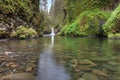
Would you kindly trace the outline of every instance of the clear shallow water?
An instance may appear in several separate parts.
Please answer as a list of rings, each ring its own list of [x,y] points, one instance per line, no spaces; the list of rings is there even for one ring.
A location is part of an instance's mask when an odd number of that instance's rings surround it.
[[[78,80],[78,78],[87,80],[120,80],[120,76],[119,78],[120,72],[120,41],[118,40],[99,39],[97,38],[81,38],[59,37],[51,38],[50,36],[46,36],[44,37],[39,39],[31,40],[13,41],[3,42],[2,40],[0,43],[0,54],[4,53],[6,51],[10,51],[15,53],[18,54],[22,53],[23,54],[27,53],[40,54],[39,67],[37,80],[68,80],[70,76],[74,80]],[[94,65],[90,65],[93,64],[94,62]],[[90,78],[91,76],[91,79],[87,79]],[[65,67],[63,66],[64,64],[65,66]]]
[[[69,80],[69,75],[67,74],[63,65],[57,63],[56,60],[55,56],[54,55],[55,53],[53,47],[54,49],[54,36],[48,36],[44,37],[45,40],[44,41],[46,42],[46,39],[49,40],[49,41],[48,40],[47,43],[43,44],[45,45],[43,51],[44,52],[41,52],[39,63],[39,67],[38,72],[37,80]],[[52,42],[49,43],[49,42],[50,41]]]

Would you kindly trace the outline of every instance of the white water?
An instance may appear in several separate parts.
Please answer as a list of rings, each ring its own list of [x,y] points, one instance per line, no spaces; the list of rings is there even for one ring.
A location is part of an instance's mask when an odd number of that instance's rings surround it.
[[[50,36],[51,35],[55,35],[53,26],[51,29],[52,29]]]

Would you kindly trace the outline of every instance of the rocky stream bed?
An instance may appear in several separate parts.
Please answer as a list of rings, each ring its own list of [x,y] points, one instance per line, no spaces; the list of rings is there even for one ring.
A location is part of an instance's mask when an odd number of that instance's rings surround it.
[[[38,56],[37,58],[36,55],[32,54],[33,53],[20,54],[16,54],[13,52],[7,51],[2,54],[0,54],[0,78],[1,78],[0,80],[18,80],[16,79],[23,80],[35,80],[32,78],[31,77],[36,75],[37,71]],[[16,76],[16,78],[13,77]],[[20,77],[21,76],[23,77]],[[30,79],[27,79],[28,78]]]

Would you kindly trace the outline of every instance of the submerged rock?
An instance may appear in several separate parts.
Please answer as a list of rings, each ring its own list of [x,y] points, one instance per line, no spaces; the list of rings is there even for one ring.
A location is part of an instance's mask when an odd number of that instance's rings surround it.
[[[120,76],[113,76],[111,80],[120,80]]]
[[[0,79],[1,80],[35,80],[35,78],[32,74],[28,73],[15,73],[17,74],[12,74],[4,76]]]
[[[110,61],[110,62],[107,63],[111,65],[114,66],[120,65],[118,63],[114,61]]]
[[[7,55],[4,53],[5,54],[0,54],[0,77],[1,77],[5,75],[7,75],[13,73],[13,74],[16,73],[21,73],[22,71],[22,73],[26,72],[30,72],[32,74],[36,75],[37,69],[37,62],[38,58],[36,53],[36,55],[33,55],[33,53],[25,54],[18,54],[20,55],[16,54],[13,54]]]
[[[84,73],[82,77],[83,79],[84,80],[99,80],[99,79],[96,75],[88,73]]]
[[[116,66],[112,66],[108,64],[102,64],[102,67],[109,70],[113,71],[117,71],[118,69],[118,67]]]
[[[104,72],[100,70],[93,70],[92,72],[95,74],[102,76],[110,76],[108,75]]]
[[[78,64],[83,65],[90,65],[93,66],[91,65],[95,66],[96,64],[90,60],[86,59],[84,59],[78,62],[80,63]]]
[[[79,66],[79,69],[82,71],[92,71],[93,69],[89,66]]]
[[[106,62],[110,60],[110,58],[106,57],[95,57],[91,58],[92,61],[99,62]]]

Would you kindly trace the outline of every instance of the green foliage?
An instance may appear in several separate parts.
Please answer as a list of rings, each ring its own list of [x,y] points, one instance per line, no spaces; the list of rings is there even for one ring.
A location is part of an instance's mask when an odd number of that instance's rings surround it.
[[[33,38],[37,37],[38,36],[36,31],[34,29],[25,27],[26,26],[20,26],[15,30],[17,31],[13,31],[11,34],[11,37],[18,37],[20,39]]]
[[[32,4],[30,0],[23,0],[25,1],[21,0],[16,0],[18,1],[14,0],[1,0],[0,3],[0,10],[2,13],[3,14],[7,15],[5,14],[10,15],[11,14],[13,16],[18,16],[23,19],[29,21],[31,17],[32,17],[34,13],[33,10],[35,6]]]
[[[113,0],[83,0],[82,3],[83,4],[85,4],[84,7],[86,10],[95,9],[97,8],[102,9],[108,8],[113,5],[113,2],[115,5],[115,1]]]
[[[115,9],[113,8],[117,6],[114,5],[117,5],[118,1],[112,0],[74,0],[68,1],[70,0],[64,0],[64,9],[66,10],[67,14],[65,21],[66,23],[73,22],[76,18],[77,16],[78,18],[78,15],[85,11],[98,9],[105,10],[111,10],[111,8]]]
[[[64,0],[64,9],[65,9],[67,13],[65,21],[67,23],[74,21],[74,20],[80,13],[84,11],[82,3],[78,0],[74,0],[68,1],[70,0]]]
[[[102,31],[102,25],[108,18],[110,14],[110,13],[103,11],[101,11],[97,9],[96,10],[90,11],[86,11],[80,14],[78,18],[72,23],[69,25],[67,25],[63,28],[61,34],[62,32],[66,35],[81,36],[97,36],[103,34]]]
[[[120,32],[120,4],[114,11],[111,15],[107,21],[103,26],[104,28],[104,32],[105,30],[106,34],[111,33],[113,33],[113,30],[116,34],[116,32]]]

